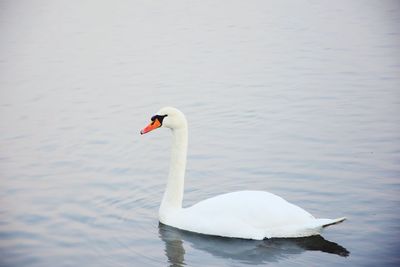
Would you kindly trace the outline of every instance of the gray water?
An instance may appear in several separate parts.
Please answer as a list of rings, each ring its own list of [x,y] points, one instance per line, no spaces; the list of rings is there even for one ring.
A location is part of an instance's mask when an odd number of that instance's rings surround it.
[[[244,266],[259,265],[284,266],[400,266],[400,5],[398,1],[96,1],[9,1],[0,1],[0,266]],[[348,217],[347,222],[327,228],[321,236],[299,239],[277,239],[257,241],[211,237],[181,231],[157,223],[158,209],[165,185],[169,161],[170,133],[164,128],[140,137],[139,132],[158,109],[167,105],[178,107],[186,114],[189,122],[189,149],[184,201],[185,207],[214,195],[237,190],[254,189],[272,192],[304,208],[317,217]]]

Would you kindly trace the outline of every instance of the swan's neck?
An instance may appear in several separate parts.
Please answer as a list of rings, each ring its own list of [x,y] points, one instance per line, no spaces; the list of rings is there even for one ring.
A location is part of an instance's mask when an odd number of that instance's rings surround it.
[[[169,173],[166,190],[164,194],[160,209],[160,218],[169,210],[174,210],[182,208],[183,195],[184,189],[184,179],[186,164],[188,135],[187,126],[177,129],[172,129],[172,133],[173,137],[172,146],[171,160]]]

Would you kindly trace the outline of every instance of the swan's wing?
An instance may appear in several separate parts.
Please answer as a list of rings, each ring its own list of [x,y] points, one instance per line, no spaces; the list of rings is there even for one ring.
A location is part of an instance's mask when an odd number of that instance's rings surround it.
[[[194,213],[212,216],[217,216],[236,217],[245,220],[249,220],[257,219],[255,223],[259,223],[263,225],[266,223],[279,225],[290,220],[294,222],[307,221],[314,218],[310,213],[299,207],[288,202],[282,198],[269,192],[259,191],[239,191],[220,195],[207,199],[196,204],[187,209]]]
[[[288,202],[280,197],[270,193],[261,191],[241,191],[221,195],[202,201],[189,208],[184,209],[180,215],[176,217],[176,222],[175,226],[179,228],[201,233],[237,237],[257,239],[261,239],[279,234],[289,228],[298,228],[299,225],[304,225],[311,222],[315,219],[312,215],[299,207]]]

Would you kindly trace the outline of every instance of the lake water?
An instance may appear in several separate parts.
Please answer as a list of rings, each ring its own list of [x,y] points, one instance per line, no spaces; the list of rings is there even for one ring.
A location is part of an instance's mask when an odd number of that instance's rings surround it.
[[[6,1],[0,3],[0,266],[248,266],[255,265],[288,266],[400,266],[400,5],[398,1],[181,1]],[[254,189],[272,192],[304,208],[317,217],[348,217],[344,223],[327,228],[321,236],[298,239],[277,239],[258,241],[209,237],[181,231],[159,224],[157,218],[168,170],[170,143],[170,131],[162,129],[141,137],[139,133],[158,109],[167,105],[178,107],[186,114],[189,122],[189,147],[184,202],[185,207],[214,195],[237,190]]]

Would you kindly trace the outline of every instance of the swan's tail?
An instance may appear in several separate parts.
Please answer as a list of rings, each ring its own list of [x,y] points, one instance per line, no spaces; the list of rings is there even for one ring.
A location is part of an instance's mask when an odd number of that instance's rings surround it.
[[[320,220],[324,220],[322,226],[323,228],[333,225],[338,224],[346,220],[346,217],[340,217],[342,218],[332,219],[322,219]]]
[[[267,233],[263,237],[270,238],[274,237],[277,238],[292,238],[312,236],[321,234],[322,229],[331,225],[338,224],[342,222],[347,219],[344,217],[334,219],[314,219],[309,223],[305,225],[298,225],[286,226],[282,228],[274,229],[269,229]]]

